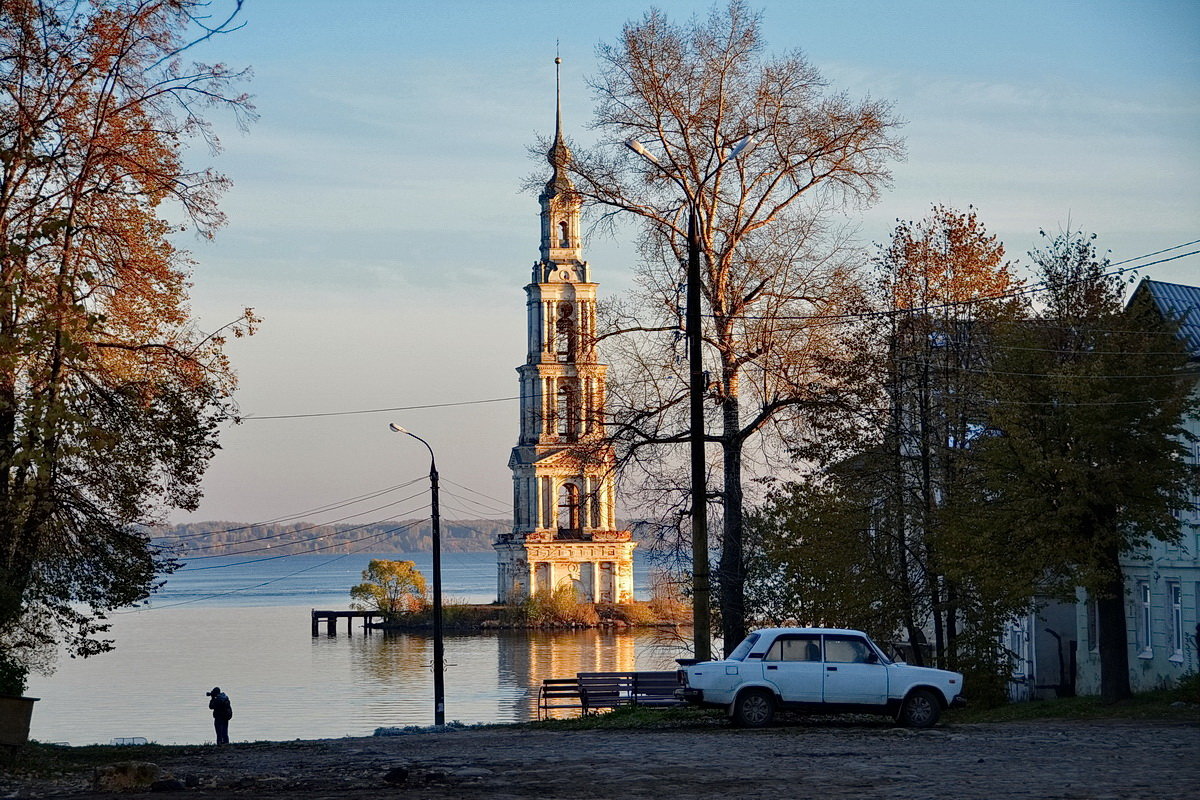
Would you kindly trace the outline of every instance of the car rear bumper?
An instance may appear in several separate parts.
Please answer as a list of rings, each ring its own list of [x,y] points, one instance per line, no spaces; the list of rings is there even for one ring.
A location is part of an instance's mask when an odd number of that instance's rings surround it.
[[[703,703],[703,690],[690,687],[682,687],[674,691],[674,695],[677,699],[685,701],[690,704],[698,705]]]

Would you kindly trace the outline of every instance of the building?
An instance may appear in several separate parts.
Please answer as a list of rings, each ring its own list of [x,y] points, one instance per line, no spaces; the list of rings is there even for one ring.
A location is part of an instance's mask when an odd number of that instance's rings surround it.
[[[1200,634],[1200,498],[1193,492],[1190,509],[1178,515],[1181,536],[1176,544],[1157,542],[1127,553],[1121,558],[1126,588],[1126,618],[1131,688],[1137,692],[1173,685],[1184,675],[1200,670],[1197,638]],[[1179,336],[1192,354],[1187,367],[1194,377],[1193,394],[1200,393],[1200,287],[1146,280],[1139,283],[1131,302],[1146,294],[1164,316],[1180,320]],[[1083,591],[1079,591],[1076,624],[1079,647],[1077,688],[1081,694],[1097,694],[1101,685],[1095,607]],[[1200,464],[1200,442],[1191,442],[1189,458],[1193,465]],[[1187,429],[1193,436],[1200,436],[1200,418],[1186,420]]]
[[[514,526],[494,543],[498,562],[498,602],[509,602],[569,585],[581,600],[593,602],[626,602],[633,599],[632,556],[635,545],[629,531],[618,530],[615,519],[615,456],[605,437],[604,403],[606,365],[598,363],[594,344],[597,284],[591,280],[591,266],[581,258],[581,200],[567,172],[572,155],[563,138],[559,102],[554,141],[547,155],[552,173],[539,198],[541,213],[540,259],[534,263],[531,282],[526,286],[528,329],[526,362],[517,369],[520,383],[520,434],[508,463],[513,473]]]

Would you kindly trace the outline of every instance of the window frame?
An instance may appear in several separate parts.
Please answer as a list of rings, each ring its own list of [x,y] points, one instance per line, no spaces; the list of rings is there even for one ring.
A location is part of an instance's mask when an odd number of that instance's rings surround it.
[[[1170,660],[1179,662],[1183,661],[1183,641],[1182,582],[1178,580],[1170,580],[1166,582],[1167,600],[1166,606],[1168,629],[1168,648]]]
[[[1138,591],[1136,599],[1138,646],[1138,658],[1153,658],[1152,629],[1152,593],[1149,581],[1137,581],[1137,587]]]
[[[1093,653],[1099,653],[1099,617],[1097,601],[1094,598],[1089,596],[1085,601],[1086,621],[1086,628],[1088,652]]]

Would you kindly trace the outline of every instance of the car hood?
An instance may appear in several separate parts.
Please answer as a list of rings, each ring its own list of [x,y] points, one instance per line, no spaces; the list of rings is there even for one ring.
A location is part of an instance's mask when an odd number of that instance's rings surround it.
[[[910,665],[902,662],[892,664],[891,669],[900,670],[906,675],[931,681],[944,681],[955,678],[957,685],[961,685],[963,677],[961,673],[934,668]]]

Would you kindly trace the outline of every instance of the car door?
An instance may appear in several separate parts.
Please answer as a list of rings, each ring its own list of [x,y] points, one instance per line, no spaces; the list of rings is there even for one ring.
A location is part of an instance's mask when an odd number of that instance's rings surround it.
[[[877,654],[864,638],[858,636],[837,634],[826,634],[824,638],[823,687],[823,699],[825,703],[883,705],[887,701],[888,677],[886,666],[879,662]]]
[[[791,703],[821,703],[823,683],[820,650],[820,637],[816,634],[781,634],[774,642],[762,659],[763,677],[775,685],[782,700]]]

